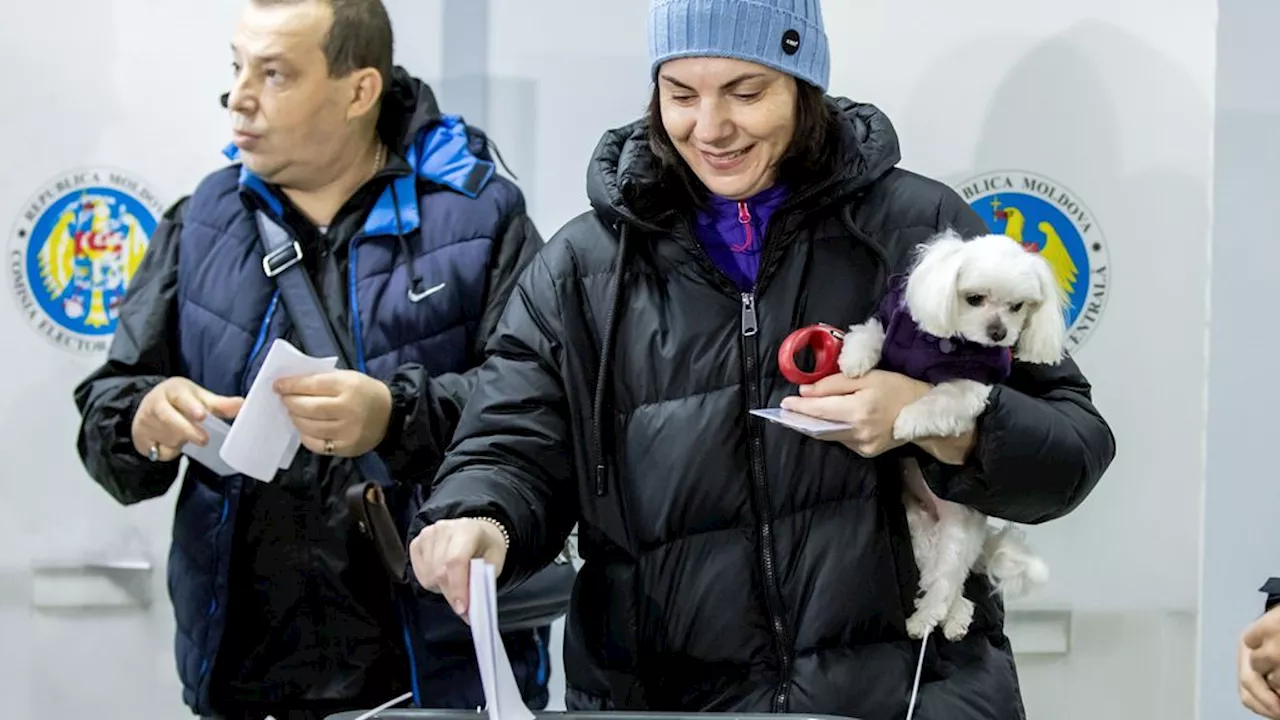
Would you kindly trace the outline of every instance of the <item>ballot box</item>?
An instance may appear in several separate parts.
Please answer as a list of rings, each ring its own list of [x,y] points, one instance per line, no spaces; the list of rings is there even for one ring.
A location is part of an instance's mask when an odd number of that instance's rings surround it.
[[[832,715],[775,715],[762,712],[755,714],[748,712],[571,712],[534,710],[532,714],[539,720],[856,720],[851,718]],[[383,710],[368,720],[489,720],[489,712],[479,711],[471,712],[456,710],[398,710]],[[329,716],[327,720],[358,720],[366,712],[352,711]]]

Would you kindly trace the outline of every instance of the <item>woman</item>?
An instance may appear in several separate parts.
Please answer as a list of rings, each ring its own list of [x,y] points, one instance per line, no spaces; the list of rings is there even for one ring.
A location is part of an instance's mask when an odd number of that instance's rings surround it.
[[[906,269],[914,246],[948,225],[968,235],[986,232],[979,218],[944,185],[898,169],[898,140],[887,118],[873,106],[825,98],[829,57],[817,0],[653,0],[649,33],[656,85],[648,118],[605,135],[588,170],[591,211],[568,223],[538,256],[511,299],[430,501],[422,508],[411,549],[416,577],[466,612],[469,559],[481,557],[499,566],[501,585],[517,583],[554,558],[577,522],[583,560],[567,626],[566,663],[569,708],[824,713],[879,720],[904,716],[919,646],[904,632],[918,578],[900,501],[897,458],[918,453],[935,493],[995,516],[1032,524],[1062,516],[1084,499],[1112,459],[1114,438],[1090,402],[1090,387],[1070,359],[1052,367],[1017,367],[1007,387],[996,388],[976,434],[897,448],[892,441],[892,420],[928,387],[902,376],[877,371],[858,381],[833,378],[796,392],[777,373],[777,347],[792,329],[819,321],[848,326],[869,315],[890,274]],[[1004,720],[1024,716],[1001,607],[984,580],[974,578],[968,595],[979,604],[971,632],[959,643],[930,640],[917,718]],[[826,443],[753,418],[747,411],[784,401],[795,409],[853,421],[858,429]]]

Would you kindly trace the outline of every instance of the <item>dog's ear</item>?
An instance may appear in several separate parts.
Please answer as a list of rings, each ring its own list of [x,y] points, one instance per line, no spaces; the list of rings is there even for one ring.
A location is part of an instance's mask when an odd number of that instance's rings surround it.
[[[958,321],[958,276],[963,264],[966,243],[955,231],[947,230],[919,247],[915,265],[908,278],[905,293],[905,302],[912,317],[922,331],[937,337],[950,337],[956,334]]]
[[[1064,313],[1068,301],[1057,281],[1050,264],[1039,255],[1029,255],[1039,288],[1040,301],[1027,317],[1026,324],[1016,343],[1015,356],[1020,361],[1043,364],[1055,364],[1063,358],[1066,328]]]

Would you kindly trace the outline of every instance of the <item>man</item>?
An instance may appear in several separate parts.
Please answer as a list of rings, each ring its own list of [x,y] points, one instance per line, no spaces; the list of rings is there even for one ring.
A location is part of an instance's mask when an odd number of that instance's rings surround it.
[[[270,484],[237,475],[222,477],[190,461],[176,507],[168,580],[177,620],[176,652],[186,702],[196,714],[226,718],[312,717],[379,704],[411,689],[425,707],[474,707],[484,702],[469,632],[447,606],[415,586],[393,587],[379,557],[346,508],[345,491],[368,480],[351,459],[374,450],[400,485],[429,482],[474,382],[474,368],[517,275],[542,244],[515,185],[496,175],[482,134],[439,112],[429,88],[392,64],[392,30],[381,0],[249,0],[232,41],[234,85],[223,101],[232,118],[234,141],[227,154],[242,163],[215,172],[165,214],[128,292],[109,357],[74,393],[83,421],[77,446],[90,475],[120,502],[128,505],[165,494],[177,475],[182,446],[207,443],[206,414],[233,419],[276,337],[304,346],[287,292],[282,302],[276,279],[296,260],[314,287],[348,369],[276,383],[304,447]],[[548,665],[546,625],[505,634],[507,649],[530,706],[545,705]],[[300,253],[266,256],[257,212],[295,239]]]
[[[1256,714],[1271,720],[1280,720],[1280,578],[1269,578],[1260,590],[1266,594],[1265,614],[1249,626],[1242,636],[1238,653],[1239,690],[1244,705]]]

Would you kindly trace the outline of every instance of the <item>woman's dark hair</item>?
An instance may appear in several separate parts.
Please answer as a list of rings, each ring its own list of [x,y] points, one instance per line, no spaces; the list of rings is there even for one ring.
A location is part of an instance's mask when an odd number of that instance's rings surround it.
[[[831,145],[839,133],[838,119],[833,109],[829,107],[822,89],[797,79],[795,130],[790,144],[778,163],[778,179],[792,186],[804,182],[803,178],[825,177],[834,171],[836,160]],[[658,179],[666,201],[688,206],[699,206],[705,201],[708,191],[679,154],[662,122],[660,90],[655,84],[647,112],[649,144],[657,162]]]

